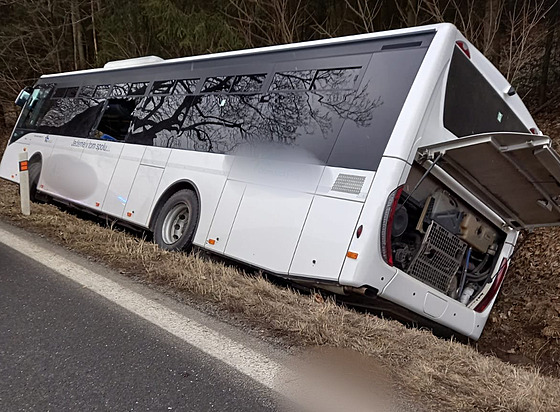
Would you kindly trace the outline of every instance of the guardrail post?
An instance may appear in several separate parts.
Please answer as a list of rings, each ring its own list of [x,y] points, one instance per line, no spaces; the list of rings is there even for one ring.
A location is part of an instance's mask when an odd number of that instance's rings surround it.
[[[20,192],[21,206],[22,214],[28,216],[30,215],[30,188],[29,183],[28,160],[28,154],[25,150],[19,154],[19,166],[20,188]]]

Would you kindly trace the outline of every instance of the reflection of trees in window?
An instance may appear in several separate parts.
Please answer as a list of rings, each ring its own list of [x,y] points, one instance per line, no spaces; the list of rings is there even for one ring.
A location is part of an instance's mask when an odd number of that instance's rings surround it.
[[[218,76],[216,77],[208,77],[205,81],[202,88],[201,92],[205,93],[218,92],[229,92],[234,76]]]
[[[63,98],[49,101],[50,105],[38,128],[38,132],[64,135],[80,137],[87,137],[102,107],[105,100],[101,99],[84,99],[80,98],[74,99]]]
[[[148,83],[146,82],[140,82],[136,83],[118,83],[114,85],[112,89],[109,97],[116,97],[135,96],[139,96],[144,95],[147,89]]]
[[[149,82],[138,82],[136,83],[132,83],[129,85],[129,89],[127,95],[130,96],[136,96],[143,95],[146,93]]]
[[[114,85],[110,95],[110,97],[122,97],[127,96],[128,92],[130,88],[130,83],[119,83]]]
[[[315,154],[321,161],[325,161],[334,143],[335,138],[344,120],[350,120],[364,127],[370,124],[372,117],[372,111],[382,103],[380,98],[371,99],[367,92],[367,85],[360,90],[322,92],[314,91],[305,93],[295,92],[264,94],[244,94],[226,95],[222,94],[151,96],[144,99],[144,103],[135,111],[133,123],[128,141],[138,143],[167,147],[223,153],[229,153],[244,144],[269,143],[280,143],[291,146],[304,148]]]
[[[322,70],[318,70],[313,84],[312,88],[316,90],[330,90],[353,89],[355,88],[355,84],[358,78],[359,74],[361,68],[334,69]]]
[[[192,94],[194,93],[199,79],[186,79],[184,80],[177,80],[176,86],[175,87],[172,93],[175,94]]]
[[[151,93],[156,94],[170,94],[172,89],[175,84],[175,80],[166,80],[164,81],[155,81],[152,87]]]
[[[266,74],[254,74],[250,75],[224,76],[210,77],[206,79],[202,88],[201,92],[206,93],[218,92],[229,93],[255,93],[259,92],[266,78]]]
[[[103,98],[108,97],[111,86],[112,85],[98,85],[95,90],[93,97],[98,98]]]
[[[309,90],[313,81],[316,71],[317,70],[303,70],[299,71],[288,71],[275,73],[270,88],[271,91],[294,90]]]
[[[82,97],[92,97],[96,86],[90,85],[86,85],[88,86],[83,86],[80,92],[79,96]]]
[[[266,78],[266,74],[256,74],[252,75],[248,75],[236,76],[234,80],[232,85],[231,92],[238,93],[255,93],[260,92],[262,85]]]
[[[193,96],[185,95],[169,95],[167,96],[150,96],[143,99],[133,113],[134,120],[131,126],[129,136],[126,140],[135,143],[152,145],[155,139],[162,134],[177,132],[183,123],[192,103]]]

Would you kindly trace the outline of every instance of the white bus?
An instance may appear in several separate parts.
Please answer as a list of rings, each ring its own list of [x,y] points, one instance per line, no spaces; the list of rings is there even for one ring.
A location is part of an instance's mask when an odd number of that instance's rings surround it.
[[[193,245],[306,285],[313,285],[344,295],[359,295],[375,304],[384,302],[478,340],[502,283],[520,229],[560,223],[560,158],[540,131],[512,86],[451,24],[440,24],[371,34],[169,60],[151,57],[106,63],[105,68],[42,76],[35,85],[22,91],[17,102],[24,106],[0,164],[0,176],[18,183],[18,153],[28,150],[33,197],[64,202],[153,231],[155,241],[166,250],[186,249]]]

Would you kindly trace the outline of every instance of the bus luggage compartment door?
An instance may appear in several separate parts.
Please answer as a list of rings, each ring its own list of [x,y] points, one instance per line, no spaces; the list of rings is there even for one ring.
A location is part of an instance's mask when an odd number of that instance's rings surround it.
[[[290,270],[290,275],[337,281],[339,277],[359,216],[364,203],[329,197],[315,196],[303,229]]]
[[[279,274],[287,274],[298,240],[313,198],[312,194],[298,192],[275,188],[247,184],[225,251],[227,255]]]
[[[417,155],[418,162],[427,165],[427,160],[437,160],[436,170],[442,170],[476,196],[508,224],[515,229],[560,225],[560,156],[551,147],[551,140],[546,137],[523,133],[488,133],[458,139],[453,141],[420,148]]]

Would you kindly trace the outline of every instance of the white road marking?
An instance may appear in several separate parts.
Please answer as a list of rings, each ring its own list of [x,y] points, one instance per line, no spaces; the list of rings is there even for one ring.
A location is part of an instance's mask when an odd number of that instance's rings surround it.
[[[0,241],[10,247],[38,262],[58,273],[89,289],[168,332],[216,359],[221,361],[266,387],[278,392],[283,392],[278,378],[284,375],[286,371],[278,362],[197,322],[162,305],[122,286],[117,283],[63,257],[55,255],[51,251],[0,228]]]

